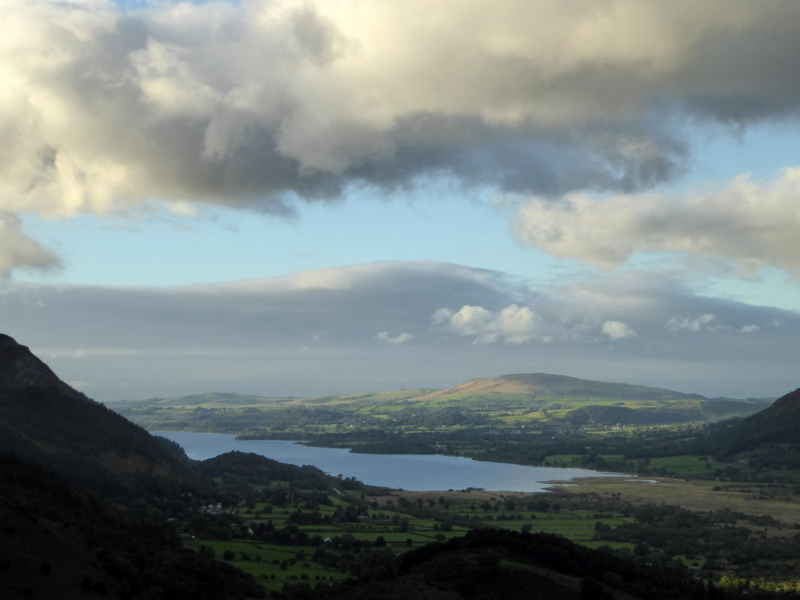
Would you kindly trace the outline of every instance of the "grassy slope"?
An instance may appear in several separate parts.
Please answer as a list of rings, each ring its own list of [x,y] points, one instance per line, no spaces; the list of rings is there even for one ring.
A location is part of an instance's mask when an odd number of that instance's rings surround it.
[[[522,374],[486,379],[476,379],[447,390],[411,389],[377,393],[323,396],[314,398],[271,398],[217,393],[199,394],[187,397],[121,403],[114,406],[124,415],[150,429],[184,429],[245,434],[249,428],[272,427],[276,422],[269,423],[264,411],[283,411],[283,416],[277,423],[290,427],[302,424],[325,426],[356,424],[361,427],[374,427],[396,419],[400,413],[446,410],[457,410],[486,416],[502,426],[516,426],[531,422],[561,420],[574,411],[600,406],[586,414],[575,413],[576,425],[617,423],[644,424],[691,422],[750,414],[765,407],[765,403],[706,398],[659,388],[584,380],[569,377],[541,374]],[[372,418],[372,423],[356,422],[361,418]],[[197,409],[217,412],[202,415]],[[635,415],[630,411],[644,411]]]
[[[529,396],[545,395],[556,396],[651,400],[674,400],[686,398],[701,400],[705,398],[695,394],[685,394],[664,389],[644,386],[586,380],[564,376],[539,373],[533,374],[517,374],[491,378],[474,379],[453,388],[432,393],[422,399],[446,398],[453,396],[497,394],[507,394]]]

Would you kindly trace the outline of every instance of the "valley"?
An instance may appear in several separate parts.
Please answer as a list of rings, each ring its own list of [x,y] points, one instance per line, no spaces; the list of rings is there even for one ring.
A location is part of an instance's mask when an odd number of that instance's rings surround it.
[[[528,374],[474,380],[447,390],[414,389],[372,394],[326,396],[317,398],[268,398],[211,393],[179,398],[124,402],[113,405],[116,411],[149,430],[230,433],[242,439],[302,440],[309,445],[349,449],[357,453],[392,454],[445,454],[482,460],[540,466],[580,467],[598,470],[703,479],[800,480],[800,475],[784,473],[786,462],[770,466],[751,452],[746,456],[703,445],[725,419],[748,417],[771,406],[773,399],[746,399],[710,398],[658,388],[584,380],[547,374]]]
[[[516,598],[534,585],[542,598],[769,598],[796,593],[800,584],[800,490],[797,479],[795,424],[800,394],[794,391],[776,401],[712,399],[664,390],[540,375],[478,380],[449,391],[408,390],[372,395],[274,399],[217,394],[126,403],[109,409],[65,385],[46,365],[10,337],[0,336],[0,482],[0,580],[5,597],[157,599],[294,598]],[[303,439],[313,445],[372,453],[440,454],[527,465],[577,466],[639,474],[639,478],[588,478],[536,494],[474,489],[408,491],[328,474],[313,466],[295,466],[250,453],[228,452],[203,460],[190,460],[178,443],[147,433],[124,415],[149,428],[236,433],[248,439]]]

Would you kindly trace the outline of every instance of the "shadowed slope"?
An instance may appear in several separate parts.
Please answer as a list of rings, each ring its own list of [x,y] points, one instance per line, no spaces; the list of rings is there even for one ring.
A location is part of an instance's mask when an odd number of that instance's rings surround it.
[[[49,367],[11,337],[0,334],[0,452],[10,452],[91,485],[97,489],[118,487],[128,476],[142,476],[177,481],[182,481],[187,473],[182,464],[145,430],[72,388],[58,378]]]
[[[733,425],[719,434],[716,440],[716,444],[723,448],[725,452],[730,454],[747,451],[774,444],[788,444],[794,446],[800,446],[800,388],[783,396],[768,408]]]

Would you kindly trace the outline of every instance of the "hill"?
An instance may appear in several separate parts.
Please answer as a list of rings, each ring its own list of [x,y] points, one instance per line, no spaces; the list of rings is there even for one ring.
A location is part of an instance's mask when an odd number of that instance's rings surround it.
[[[369,429],[402,428],[407,431],[423,428],[494,426],[506,428],[548,425],[557,428],[667,425],[710,421],[753,414],[771,404],[769,399],[733,400],[646,386],[588,380],[558,375],[536,373],[507,375],[493,378],[475,379],[446,390],[433,390],[420,388],[361,394],[340,394],[308,398],[274,398],[226,393],[208,393],[176,398],[127,401],[113,405],[120,413],[151,431],[182,430],[235,434],[255,438],[309,439],[315,433],[330,433],[346,427]]]
[[[777,454],[781,446],[793,447],[794,455],[800,445],[800,388],[777,399],[769,408],[731,425],[717,434],[712,443],[718,451],[728,455],[772,448],[772,453]]]
[[[175,525],[177,515],[192,514],[194,505],[214,492],[211,483],[192,471],[189,461],[174,447],[70,387],[27,348],[6,335],[0,335],[0,587],[2,599],[45,598],[83,599],[105,597],[127,600],[137,598],[173,598],[177,600],[221,600],[265,595],[249,574],[217,561],[208,553],[198,553],[181,547]]]
[[[678,400],[682,399],[705,400],[705,397],[697,394],[687,394],[661,388],[587,380],[567,376],[539,373],[532,374],[514,374],[491,378],[474,379],[449,389],[438,391],[424,396],[420,399],[437,399],[461,396],[514,395],[560,397],[573,397],[599,399],[653,400],[657,401]]]
[[[560,536],[545,534],[529,534],[493,529],[482,529],[442,542],[432,543],[404,554],[395,562],[388,556],[376,557],[375,562],[362,572],[358,580],[325,591],[324,597],[352,600],[386,600],[400,598],[426,598],[430,600],[446,600],[464,598],[491,600],[534,597],[544,600],[611,600],[615,598],[660,598],[664,600],[683,598],[714,598],[714,588],[707,588],[701,580],[686,578],[684,574],[662,567],[640,564],[618,558],[609,553],[581,547]],[[308,585],[303,583],[284,588],[284,595],[290,598],[310,598]]]
[[[0,335],[0,452],[11,453],[90,486],[97,491],[108,492],[130,486],[133,480],[154,479],[172,483],[181,483],[191,476],[184,464],[148,432],[98,402],[91,400],[59,379],[48,366],[8,335]]]
[[[168,598],[178,600],[232,600],[247,597],[264,597],[252,577],[216,560],[206,553],[197,553],[181,547],[170,524],[165,518],[155,519],[130,506],[123,510],[117,505],[102,501],[68,479],[12,455],[0,454],[0,596],[5,600],[36,598],[68,600],[90,600],[104,597],[121,600]]]
[[[773,403],[769,408],[750,419],[751,423],[762,419],[770,420],[786,419],[795,424],[800,418],[800,388],[783,396]]]

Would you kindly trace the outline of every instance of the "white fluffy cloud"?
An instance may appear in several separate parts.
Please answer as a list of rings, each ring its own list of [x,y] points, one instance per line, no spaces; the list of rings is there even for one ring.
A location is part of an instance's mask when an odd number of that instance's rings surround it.
[[[707,123],[746,124],[795,114],[800,104],[800,4],[784,0],[710,0],[704,1],[564,0],[490,2],[486,0],[404,1],[243,0],[239,2],[151,2],[127,12],[109,0],[0,0],[0,16],[4,25],[0,55],[0,211],[67,217],[83,213],[123,215],[145,209],[158,199],[185,213],[197,202],[289,213],[296,198],[317,201],[339,197],[353,185],[402,190],[442,175],[457,181],[553,198],[579,190],[636,192],[668,180],[684,169],[688,159],[681,131]],[[773,261],[796,268],[796,242],[788,243],[789,218],[770,241],[747,220],[760,201],[736,200],[748,191],[781,194],[780,188],[759,190],[743,179],[726,195],[700,201],[697,210],[647,196],[606,202],[599,209],[575,196],[554,207],[535,205],[522,212],[517,229],[521,238],[555,253],[610,267],[640,249],[670,249],[712,254],[727,252],[755,264]],[[716,218],[732,203],[734,216],[722,220],[743,228],[744,245],[724,240]],[[789,216],[786,203],[758,212],[766,220]],[[659,233],[649,222],[667,221],[669,231]]]
[[[407,342],[411,340],[413,336],[405,332],[401,333],[396,336],[392,336],[386,331],[382,331],[377,334],[377,339],[388,344],[395,345],[399,345]]]
[[[456,312],[446,308],[440,308],[435,311],[431,320],[434,328],[473,338],[475,344],[489,344],[501,341],[513,344],[522,344],[537,338],[537,326],[541,320],[539,316],[528,307],[521,307],[513,304],[495,313],[480,306],[472,306],[466,305]],[[551,341],[549,336],[539,337],[543,341]]]
[[[153,198],[243,205],[258,202],[267,210],[286,210],[280,195],[291,191],[309,199],[336,196],[351,180],[390,186],[412,182],[430,173],[450,173],[465,180],[493,183],[510,190],[558,193],[584,186],[631,189],[669,178],[683,163],[683,148],[666,116],[651,118],[664,107],[689,111],[696,116],[742,123],[791,111],[800,106],[800,89],[793,74],[800,68],[800,4],[779,0],[725,0],[657,2],[630,0],[510,1],[501,5],[483,0],[450,0],[442,2],[250,0],[199,4],[162,2],[128,12],[105,0],[1,0],[4,34],[0,43],[0,193],[0,209],[63,215],[129,210]]]
[[[524,243],[539,247],[559,257],[571,257],[596,266],[611,268],[619,266],[636,253],[668,251],[699,255],[731,258],[746,267],[775,266],[800,274],[800,168],[787,170],[774,180],[760,184],[743,175],[710,191],[675,197],[653,194],[617,196],[600,202],[585,195],[572,195],[556,203],[536,200],[520,209],[513,227],[515,235]]]
[[[631,327],[624,323],[619,321],[613,321],[609,320],[604,322],[602,326],[602,333],[608,336],[612,340],[616,340],[628,338],[632,338],[637,336],[636,332]]]
[[[513,304],[494,313],[480,306],[465,306],[455,312],[447,308],[436,309],[431,319],[433,332],[448,332],[472,338],[474,344],[492,344],[498,342],[521,344],[532,342],[550,343],[555,341],[583,343],[596,340],[601,332],[613,341],[637,336],[636,331],[624,322],[612,320],[599,321],[596,315],[591,314],[591,308],[585,305],[577,306],[573,297],[570,309],[561,310],[554,306],[557,302],[555,294],[550,302],[539,300],[546,316],[536,313],[531,307],[521,307]],[[564,289],[565,300],[572,294]]]

